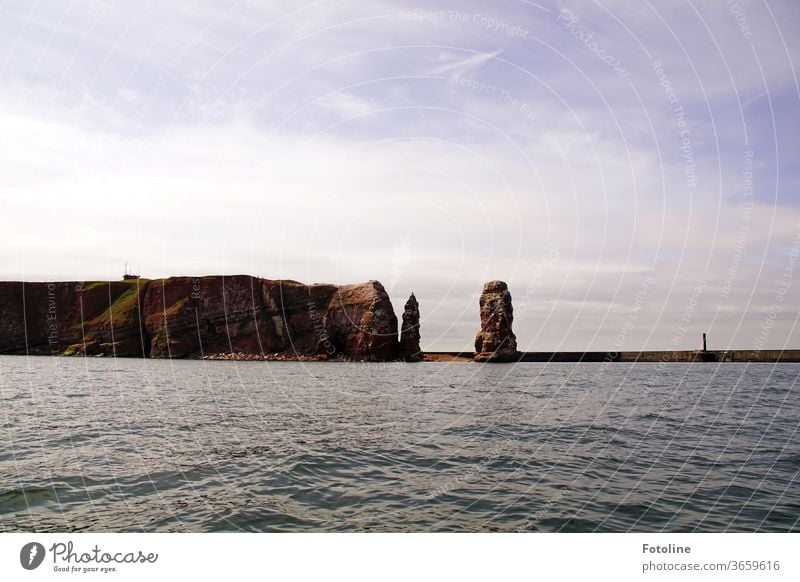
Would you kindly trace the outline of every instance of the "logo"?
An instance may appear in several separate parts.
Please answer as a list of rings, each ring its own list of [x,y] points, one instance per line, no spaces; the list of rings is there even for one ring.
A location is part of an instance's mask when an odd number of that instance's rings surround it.
[[[20,562],[23,568],[27,570],[33,570],[40,566],[45,557],[45,549],[43,545],[37,542],[30,542],[23,546],[20,552]]]

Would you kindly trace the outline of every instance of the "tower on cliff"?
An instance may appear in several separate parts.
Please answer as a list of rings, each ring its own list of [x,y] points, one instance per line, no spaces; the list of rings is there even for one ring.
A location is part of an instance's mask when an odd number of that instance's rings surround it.
[[[123,280],[135,280],[140,278],[141,277],[137,274],[129,273],[128,270],[128,265],[126,261],[124,271]]]

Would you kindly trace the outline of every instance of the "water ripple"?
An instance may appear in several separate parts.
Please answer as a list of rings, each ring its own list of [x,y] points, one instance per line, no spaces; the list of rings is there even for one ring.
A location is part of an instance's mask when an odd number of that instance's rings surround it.
[[[64,359],[0,357],[5,382],[0,387],[0,421],[6,445],[0,452],[0,531],[617,531],[798,531],[800,462],[800,402],[790,397],[800,366],[784,365],[776,370],[756,366],[672,365],[665,371],[649,365],[533,364],[494,366],[435,364],[376,367],[343,364],[332,366],[277,362],[255,364],[146,361],[89,361]]]

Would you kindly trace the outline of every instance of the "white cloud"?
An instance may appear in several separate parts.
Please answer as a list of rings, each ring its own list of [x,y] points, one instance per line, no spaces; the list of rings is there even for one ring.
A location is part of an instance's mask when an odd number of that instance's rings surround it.
[[[461,75],[477,68],[502,54],[502,49],[487,53],[479,53],[470,55],[465,57],[451,53],[441,53],[437,61],[445,63],[435,67],[430,74],[439,75],[451,74],[456,75]]]

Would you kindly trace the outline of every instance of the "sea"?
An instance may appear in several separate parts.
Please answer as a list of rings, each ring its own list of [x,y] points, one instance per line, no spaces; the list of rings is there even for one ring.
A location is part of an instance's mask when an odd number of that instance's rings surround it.
[[[400,363],[262,362],[1,356],[0,361],[0,532],[775,532],[800,531],[800,364],[565,363],[480,364],[460,362]]]

